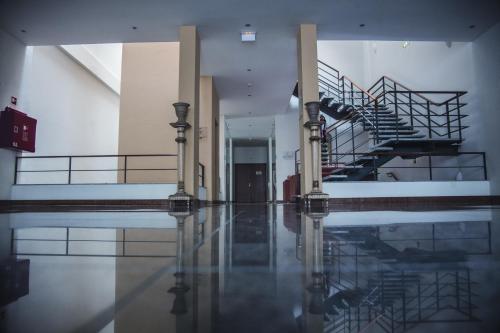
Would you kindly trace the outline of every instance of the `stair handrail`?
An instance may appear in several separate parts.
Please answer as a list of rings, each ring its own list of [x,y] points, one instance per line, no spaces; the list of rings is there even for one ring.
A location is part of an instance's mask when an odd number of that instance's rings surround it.
[[[427,97],[423,95],[426,91],[420,91],[411,89],[401,83],[386,75],[383,75],[380,79],[373,84],[367,91],[371,91],[380,81],[386,79],[398,85],[405,90],[411,92],[415,95],[418,96],[436,106],[442,106],[444,105],[456,97],[451,98],[442,102],[438,102],[434,101]],[[429,93],[433,92],[434,93],[453,94],[457,94],[461,96],[465,95],[468,92],[464,91],[441,91],[435,90],[437,91],[427,91]],[[378,98],[386,92],[384,92],[376,97]]]
[[[353,86],[360,90],[360,91],[364,93],[369,97],[369,102],[366,104],[370,104],[370,99],[372,99],[374,101],[378,99],[370,93],[362,88],[357,84],[349,77],[345,75],[343,75],[340,80],[346,79],[350,82],[351,82]],[[364,104],[363,105],[364,107]]]

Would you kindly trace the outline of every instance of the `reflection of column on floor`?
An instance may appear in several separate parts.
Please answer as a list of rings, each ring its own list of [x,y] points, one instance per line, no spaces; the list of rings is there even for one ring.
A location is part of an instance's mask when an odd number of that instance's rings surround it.
[[[318,282],[318,273],[322,273],[323,248],[322,243],[323,239],[322,234],[323,226],[319,220],[315,222],[308,216],[302,214],[301,221],[302,249],[303,279],[303,296],[302,311],[303,315],[305,332],[323,332],[323,311],[321,311],[322,306],[322,293],[318,293],[318,289],[314,289]]]
[[[218,225],[219,231],[217,235],[217,241],[218,246],[213,250],[217,251],[218,277],[218,281],[219,295],[223,295],[225,288],[225,259],[227,248],[225,245],[225,241],[227,233],[226,228],[227,226],[225,222],[227,217],[226,213],[226,209],[220,208],[216,210],[214,208],[214,213],[216,218],[216,222]]]
[[[211,236],[217,224],[216,221],[217,216],[215,208],[206,208],[206,219],[204,223],[199,225],[204,232],[199,233],[203,238],[197,241],[204,243],[197,252],[197,264],[193,272],[197,277],[197,291],[194,299],[198,300],[195,317],[197,332],[202,333],[206,333],[214,331],[213,327],[214,321],[213,317],[214,313],[213,309],[216,304],[214,296],[218,294],[217,285],[218,278],[217,274],[218,268],[217,260],[218,256],[216,254],[218,250],[218,235]]]

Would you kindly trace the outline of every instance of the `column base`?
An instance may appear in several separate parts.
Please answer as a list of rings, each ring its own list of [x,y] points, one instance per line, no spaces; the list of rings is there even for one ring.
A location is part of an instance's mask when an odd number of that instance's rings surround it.
[[[192,209],[193,207],[193,203],[194,199],[193,196],[188,194],[184,192],[178,192],[174,194],[169,196],[168,199],[170,203],[170,208],[175,211],[188,211]]]

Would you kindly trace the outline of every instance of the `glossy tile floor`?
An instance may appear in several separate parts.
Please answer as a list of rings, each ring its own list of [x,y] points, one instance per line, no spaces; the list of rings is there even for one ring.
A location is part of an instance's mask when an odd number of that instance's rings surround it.
[[[1,332],[328,332],[500,332],[500,209],[482,208],[433,211],[413,211],[333,212],[325,216],[303,215],[291,205],[241,205],[203,208],[191,215],[150,210],[20,213],[0,214],[1,255]]]

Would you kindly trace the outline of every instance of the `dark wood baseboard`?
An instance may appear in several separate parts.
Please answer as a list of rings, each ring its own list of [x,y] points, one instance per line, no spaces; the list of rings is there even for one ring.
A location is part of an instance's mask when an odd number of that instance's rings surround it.
[[[411,208],[419,209],[434,208],[440,207],[445,208],[452,208],[470,206],[487,206],[500,205],[500,196],[437,196],[433,197],[387,197],[365,198],[333,198],[329,199],[329,206],[330,210],[342,209],[363,210],[367,210],[371,209],[375,210]]]

